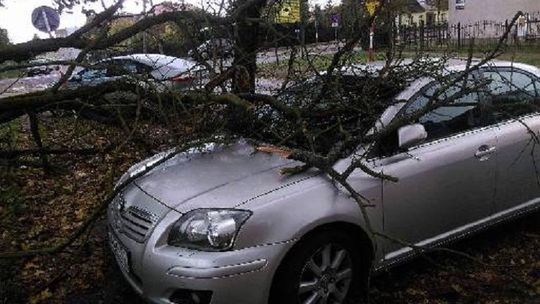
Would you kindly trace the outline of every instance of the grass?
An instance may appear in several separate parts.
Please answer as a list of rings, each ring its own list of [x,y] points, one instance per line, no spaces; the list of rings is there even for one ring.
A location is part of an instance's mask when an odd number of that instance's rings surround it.
[[[501,60],[505,60],[517,62],[524,63],[540,67],[540,56],[539,47],[524,46],[522,47],[507,47],[504,51],[497,59]],[[486,53],[492,50],[492,47],[478,47],[473,53],[475,57],[481,58],[486,56]],[[458,55],[456,56],[467,57],[468,55],[468,50],[464,49],[452,53]]]
[[[526,50],[528,51],[522,51],[508,52],[500,56],[499,59],[512,61],[524,63],[540,67],[540,52],[538,51]]]
[[[18,78],[25,74],[24,68],[23,70],[11,70],[0,72],[0,80],[5,79],[9,79]],[[7,66],[11,66],[16,64],[16,63],[12,61],[9,61],[3,64],[0,64],[0,68]]]
[[[0,125],[0,148],[7,149],[14,146],[19,138],[21,130],[20,125],[20,119],[16,119],[9,122]]]
[[[300,55],[295,59],[293,67],[295,73],[304,74],[313,74],[313,69],[321,71],[329,67],[332,61],[334,54],[325,54],[321,55],[315,54],[310,54],[309,59],[305,57],[300,57]],[[284,78],[287,74],[289,62],[288,58],[276,62],[259,64],[258,67],[260,75],[268,77]],[[367,62],[367,52],[361,51],[345,55],[342,59],[341,65],[365,63]],[[383,52],[379,52],[375,54],[375,60],[382,60],[386,57]]]
[[[22,72],[15,70],[12,70],[8,71],[0,72],[0,79],[10,79],[17,78],[21,77]]]
[[[293,70],[295,74],[305,75],[313,74],[313,68],[319,71],[326,69],[330,64],[334,54],[326,54],[324,55],[310,55],[309,59],[298,56],[294,61]],[[498,59],[524,63],[540,67],[540,53],[536,48],[528,47],[517,48],[513,47],[507,49]],[[258,68],[260,76],[265,77],[283,78],[287,75],[289,60],[286,58],[277,62],[259,64]],[[364,50],[344,56],[341,63],[342,65],[363,63],[367,63],[367,54]],[[465,48],[460,51],[442,50],[425,51],[425,54],[432,56],[450,55],[454,57],[468,57],[468,52]],[[486,53],[489,49],[485,47],[479,49],[473,53],[475,57],[480,58],[484,57]],[[375,60],[385,60],[385,51],[380,51],[375,53]],[[404,51],[402,57],[414,57],[417,53],[412,51]]]
[[[540,46],[528,46],[517,47],[513,46],[507,47],[501,55],[496,59],[524,63],[540,67]],[[433,56],[450,55],[456,57],[467,57],[469,54],[468,48],[464,47],[459,50],[451,49],[440,49],[426,50],[425,53]],[[478,45],[473,52],[474,57],[479,58],[484,58],[489,51],[493,50],[494,46],[492,45]],[[415,51],[407,51],[403,54],[410,57],[414,55]]]

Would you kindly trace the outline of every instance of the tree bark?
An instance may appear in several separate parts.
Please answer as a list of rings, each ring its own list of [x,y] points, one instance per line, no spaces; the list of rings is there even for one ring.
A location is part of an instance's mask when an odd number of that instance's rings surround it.
[[[39,156],[43,167],[44,172],[47,174],[50,172],[50,167],[47,155],[44,152],[43,145],[39,129],[38,119],[36,113],[34,112],[29,112],[28,115],[29,116],[31,132],[37,147]]]
[[[255,89],[255,84],[257,64],[257,53],[259,45],[259,37],[260,27],[259,22],[253,22],[248,20],[258,20],[261,16],[262,10],[266,4],[266,0],[248,1],[250,0],[242,0],[237,3],[239,8],[236,10],[244,11],[240,18],[236,19],[235,34],[235,54],[232,66],[236,67],[236,72],[233,78],[233,91],[237,93],[254,93]]]

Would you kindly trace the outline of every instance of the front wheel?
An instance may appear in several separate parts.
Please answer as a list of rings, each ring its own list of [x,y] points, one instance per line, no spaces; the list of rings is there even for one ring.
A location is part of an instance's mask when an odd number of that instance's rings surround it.
[[[333,304],[344,303],[349,300],[354,291],[361,287],[362,278],[368,274],[362,269],[361,256],[361,250],[351,237],[340,231],[324,231],[299,242],[286,257],[276,274],[272,287],[270,303],[303,304]]]

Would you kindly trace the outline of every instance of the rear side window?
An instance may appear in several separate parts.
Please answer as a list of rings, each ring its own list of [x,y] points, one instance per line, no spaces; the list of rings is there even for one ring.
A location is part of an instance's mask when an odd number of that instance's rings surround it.
[[[487,89],[486,95],[488,103],[488,110],[490,119],[494,122],[498,122],[532,113],[537,112],[540,104],[540,84],[537,77],[520,70],[513,68],[503,68],[499,69],[484,70],[483,75],[487,82]]]
[[[131,61],[124,61],[122,64],[123,67],[126,72],[130,74],[140,74],[140,72],[138,68],[137,64]]]
[[[125,69],[129,71],[130,73],[135,74],[141,75],[148,74],[150,73],[152,69],[151,67],[146,65],[139,62],[134,61],[130,60],[126,60],[124,64]]]

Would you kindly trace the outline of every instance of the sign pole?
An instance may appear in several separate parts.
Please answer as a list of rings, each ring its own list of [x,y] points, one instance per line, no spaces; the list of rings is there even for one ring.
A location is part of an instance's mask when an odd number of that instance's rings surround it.
[[[368,62],[373,62],[374,60],[374,53],[373,55],[374,49],[374,42],[375,26],[375,22],[373,21],[370,28],[370,35],[368,55]]]
[[[331,27],[334,28],[334,38],[337,43],[338,38],[338,34],[339,20],[340,20],[339,15],[335,14],[330,16],[331,18]]]
[[[369,14],[373,19],[373,20],[370,27],[369,40],[368,58],[367,62],[373,62],[374,60],[374,46],[375,24],[375,14],[380,4],[379,0],[369,0],[365,2],[366,8],[366,9]]]
[[[142,50],[146,55],[147,51],[147,35],[146,31],[143,31],[142,36],[142,41],[143,47],[142,45],[143,50]],[[147,0],[143,0],[143,14],[145,18],[146,16],[147,4]]]
[[[53,38],[51,31],[51,27],[49,23],[48,18],[45,12],[46,11],[41,11],[42,17],[44,20],[47,32],[49,34],[50,38]]]

